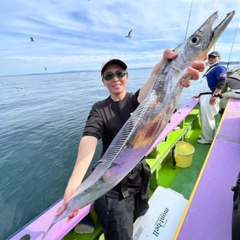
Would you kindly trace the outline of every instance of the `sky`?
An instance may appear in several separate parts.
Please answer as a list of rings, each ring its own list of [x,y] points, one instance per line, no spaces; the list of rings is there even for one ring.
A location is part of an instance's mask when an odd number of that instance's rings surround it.
[[[185,36],[190,36],[213,12],[218,11],[220,20],[224,18],[226,14],[234,10],[236,11],[233,19],[214,47],[214,50],[221,52],[221,61],[240,61],[240,1],[204,0],[199,1],[195,0],[139,0],[135,1],[115,0],[36,0],[27,1],[23,0],[1,0],[0,5],[0,76],[39,73],[50,73],[66,71],[75,71],[100,70],[102,63],[110,58],[119,58],[126,62],[129,68],[135,68],[152,67],[161,59],[164,49],[169,48],[173,49],[185,40]],[[124,38],[132,29],[131,38]],[[30,41],[31,36],[35,41]]]

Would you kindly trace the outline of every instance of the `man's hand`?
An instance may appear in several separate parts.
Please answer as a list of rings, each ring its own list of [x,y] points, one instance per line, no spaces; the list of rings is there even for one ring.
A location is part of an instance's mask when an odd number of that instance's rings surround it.
[[[203,72],[205,68],[206,65],[205,64],[203,61],[193,61],[191,65],[191,66],[186,69],[187,74],[190,76],[191,80],[195,80],[199,79],[200,75],[200,72]],[[184,87],[188,87],[190,86],[190,82],[189,79],[183,79],[182,78],[181,83],[183,86]],[[206,58],[205,56],[204,60]]]
[[[200,75],[200,72],[203,72],[206,66],[204,62],[207,58],[207,56],[206,55],[202,61],[193,61],[191,65],[191,66],[186,69],[187,74],[189,75],[191,80],[195,80],[199,79]],[[170,49],[166,49],[164,52],[162,60],[155,66],[151,74],[156,76],[160,70],[164,62],[169,59],[176,59],[178,56],[179,55]],[[183,79],[182,78],[181,83],[183,86],[184,87],[188,87],[190,86],[190,82],[189,79]]]
[[[70,200],[74,193],[76,189],[72,189],[74,188],[67,187],[65,191],[64,198],[62,205],[58,210],[55,215],[55,216],[59,216],[60,215],[66,210],[68,201]],[[75,210],[68,215],[68,222],[70,222],[72,218],[76,216],[78,214],[79,210],[80,209],[77,209]]]
[[[209,104],[213,106],[215,103],[216,105],[216,97],[212,96],[210,99]]]

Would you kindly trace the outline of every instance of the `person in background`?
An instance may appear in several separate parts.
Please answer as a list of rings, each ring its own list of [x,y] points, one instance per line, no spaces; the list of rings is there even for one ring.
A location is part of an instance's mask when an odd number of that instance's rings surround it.
[[[162,60],[155,65],[147,82],[138,90],[134,93],[128,93],[126,89],[128,78],[127,64],[119,59],[111,59],[102,65],[101,72],[102,83],[108,90],[110,94],[107,98],[94,104],[89,114],[86,124],[82,139],[80,141],[76,162],[71,176],[65,191],[63,204],[56,214],[57,217],[62,214],[66,208],[68,202],[74,193],[76,189],[81,183],[94,155],[97,146],[98,140],[102,139],[102,157],[105,152],[118,132],[133,112],[145,98],[152,83],[156,77],[166,59],[176,59],[178,55],[168,48],[164,52]],[[122,181],[105,195],[95,201],[94,206],[99,219],[104,231],[105,240],[130,240],[133,236],[133,224],[135,220],[146,212],[148,208],[149,190],[149,184],[151,175],[150,169],[144,158]],[[199,71],[203,71],[205,67],[204,61],[194,61],[191,67],[186,68],[188,73],[193,79],[198,79],[200,75]],[[190,81],[182,78],[181,83],[184,87],[190,86]],[[74,211],[68,216],[69,220],[77,215],[78,211]]]
[[[233,98],[240,99],[240,74],[238,73],[234,73],[234,71],[230,69],[228,69],[227,72],[227,76],[224,87],[223,88],[221,92],[222,94],[222,98],[220,101],[220,108],[221,108],[219,112],[221,114],[223,113],[226,106],[229,98]],[[228,88],[230,88],[230,91],[228,91]]]
[[[220,92],[224,85],[226,77],[226,68],[220,64],[220,53],[217,51],[212,51],[208,56],[208,62],[209,68],[204,75],[200,84],[200,93],[195,97],[199,98],[200,110],[200,118],[202,133],[197,142],[200,144],[211,144],[214,137],[215,131],[215,115],[219,113]]]

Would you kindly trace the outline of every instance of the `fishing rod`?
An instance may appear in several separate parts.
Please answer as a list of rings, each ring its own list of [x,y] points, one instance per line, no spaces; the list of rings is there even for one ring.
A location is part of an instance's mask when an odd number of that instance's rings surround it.
[[[230,62],[231,55],[233,47],[236,34],[238,26],[238,25],[237,23],[237,27],[236,27],[234,36],[232,44],[230,53],[227,65],[227,69]]]
[[[189,16],[188,19],[186,31],[184,40],[185,42],[186,38],[188,30],[190,18],[192,9],[193,0],[192,0],[190,8]]]

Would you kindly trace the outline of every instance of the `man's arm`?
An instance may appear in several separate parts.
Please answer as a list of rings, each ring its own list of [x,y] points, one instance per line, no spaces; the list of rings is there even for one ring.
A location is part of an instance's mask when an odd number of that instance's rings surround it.
[[[81,140],[79,144],[78,153],[75,165],[71,176],[69,180],[68,185],[70,185],[74,187],[78,187],[82,181],[82,180],[86,173],[94,155],[98,141],[96,137],[88,136],[84,136]]]
[[[218,70],[217,75],[220,77],[216,80],[218,80],[215,90],[214,90],[211,98],[210,99],[210,105],[214,105],[216,103],[216,99],[221,92],[221,91],[224,86],[226,78],[226,71],[225,67],[221,67],[223,66],[219,67],[218,66]]]
[[[68,184],[65,191],[64,197],[64,201],[61,207],[56,214],[56,216],[57,216],[61,215],[66,208],[67,204],[67,203],[70,199],[78,186],[81,184],[82,180],[85,175],[94,155],[97,146],[98,140],[96,137],[88,136],[84,136],[81,140],[79,144],[78,154],[77,157],[75,165],[71,176],[68,182]]]
[[[228,84],[226,83],[228,83],[228,79],[226,77],[225,83],[221,91],[221,93],[222,93],[226,92],[228,88]]]

